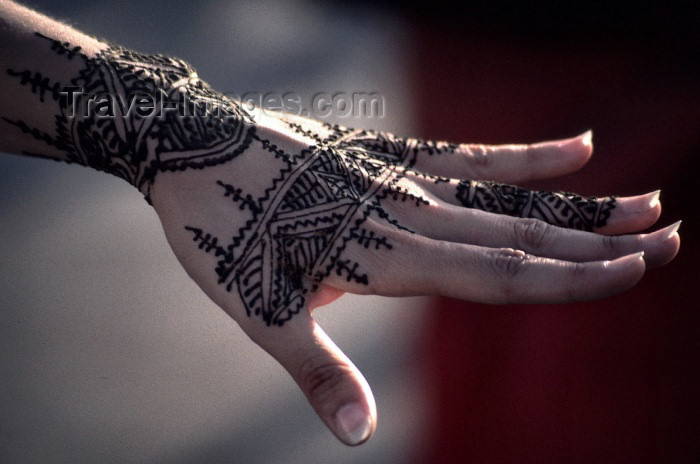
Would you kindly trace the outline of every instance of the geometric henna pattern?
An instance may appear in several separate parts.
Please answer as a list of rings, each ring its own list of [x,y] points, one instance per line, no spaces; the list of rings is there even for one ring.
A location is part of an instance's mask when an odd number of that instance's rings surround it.
[[[485,181],[459,181],[457,188],[457,197],[463,206],[505,215],[540,219],[552,225],[573,229],[589,231],[605,225],[616,203],[615,197],[608,197],[602,200],[592,197],[586,198],[572,193],[539,191],[532,191],[516,186]]]
[[[307,292],[302,278],[318,283],[333,272],[361,284],[368,284],[368,276],[362,272],[358,263],[342,258],[342,252],[349,241],[354,241],[367,248],[392,249],[390,241],[361,226],[372,213],[387,223],[402,228],[382,207],[382,200],[390,196],[420,204],[426,201],[402,190],[395,184],[401,176],[396,167],[407,167],[415,157],[416,142],[391,139],[384,134],[350,130],[326,126],[331,135],[322,139],[315,136],[317,144],[294,157],[274,148],[274,154],[286,160],[286,167],[263,197],[254,199],[232,185],[218,181],[222,194],[252,213],[252,219],[226,246],[216,237],[196,227],[187,227],[200,248],[218,256],[217,271],[219,281],[230,291],[234,288],[242,298],[247,314],[259,317],[268,325],[282,325],[301,310]]]
[[[3,118],[26,133],[66,153],[66,161],[78,163],[119,176],[146,193],[146,200],[154,177],[158,172],[200,168],[225,162],[242,153],[250,143],[255,130],[248,115],[236,102],[217,92],[199,79],[193,68],[184,61],[162,55],[145,55],[111,45],[93,58],[88,58],[81,49],[36,33],[40,37],[50,42],[53,51],[69,60],[77,59],[85,63],[83,68],[67,87],[44,76],[40,72],[7,70],[9,75],[19,78],[22,85],[28,85],[43,102],[47,94],[58,103],[60,111],[56,116],[56,137],[43,133],[20,121]],[[133,102],[137,97],[149,96],[149,101]],[[180,117],[180,114],[196,115],[196,117]]]
[[[257,134],[253,118],[234,101],[217,92],[199,79],[193,68],[184,61],[162,55],[143,55],[112,45],[90,59],[80,49],[37,33],[56,54],[68,60],[81,60],[84,66],[68,87],[33,70],[5,70],[44,102],[47,98],[57,103],[55,134],[44,133],[20,120],[4,119],[32,137],[63,152],[67,161],[86,165],[122,177],[145,193],[147,201],[152,183],[159,172],[200,169],[234,160],[253,146],[271,153],[279,169],[276,176],[255,192],[245,191],[234,181],[219,179],[216,184],[223,199],[247,219],[234,236],[220,238],[196,225],[185,226],[200,249],[216,257],[214,273],[221,285],[240,296],[248,316],[259,318],[269,326],[282,326],[303,308],[306,294],[332,273],[359,284],[368,285],[369,276],[343,253],[349,243],[378,250],[392,250],[391,241],[364,226],[369,218],[412,233],[384,209],[387,201],[412,203],[417,207],[427,204],[427,200],[403,188],[400,181],[407,171],[439,184],[451,179],[413,171],[417,157],[454,153],[458,146],[450,143],[398,138],[383,132],[348,129],[312,121],[301,126],[292,119],[279,118],[292,130],[314,142],[298,153],[288,153]],[[456,196],[463,206],[512,216],[537,218],[558,226],[588,231],[605,225],[615,205],[614,197],[598,200],[567,193],[534,192],[518,187],[491,182],[459,181],[456,187]],[[143,95],[153,96],[148,104],[162,111],[145,113],[133,107],[134,100]],[[95,105],[106,98],[122,98],[111,106]]]

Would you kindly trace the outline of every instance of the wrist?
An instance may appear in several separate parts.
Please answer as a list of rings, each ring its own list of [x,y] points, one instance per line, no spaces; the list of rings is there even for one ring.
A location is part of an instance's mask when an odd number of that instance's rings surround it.
[[[199,78],[193,68],[182,60],[161,55],[146,55],[114,46],[107,46],[96,53],[85,54],[81,48],[37,33],[58,66],[64,61],[71,73],[59,81],[52,77],[41,81],[51,82],[51,98],[44,98],[48,91],[35,87],[34,82],[24,78],[19,84],[32,87],[32,92],[40,97],[40,114],[53,114],[55,133],[47,132],[49,123],[32,124],[32,120],[3,118],[15,127],[14,131],[30,135],[46,147],[47,156],[87,166],[121,177],[139,189],[149,201],[149,192],[157,174],[163,171],[175,171],[214,165],[235,157],[248,147],[254,132],[252,120],[234,101],[215,91]]]
[[[111,46],[92,59],[85,59],[85,68],[73,82],[77,88],[63,111],[66,134],[72,146],[71,160],[122,177],[140,190],[147,197],[158,172],[183,170],[192,167],[198,168],[222,162],[239,154],[249,145],[253,130],[252,120],[240,110],[238,104],[212,89],[198,77],[194,69],[184,61],[161,55],[146,55]]]

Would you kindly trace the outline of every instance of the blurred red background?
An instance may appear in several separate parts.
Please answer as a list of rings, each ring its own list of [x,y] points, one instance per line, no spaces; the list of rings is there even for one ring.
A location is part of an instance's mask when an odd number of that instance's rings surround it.
[[[607,300],[571,305],[488,306],[444,299],[434,301],[424,342],[424,368],[435,406],[425,442],[415,461],[443,463],[587,463],[700,462],[698,412],[700,336],[698,257],[697,157],[700,153],[700,102],[699,43],[692,11],[672,4],[651,7],[635,2],[613,2],[609,5],[575,3],[531,10],[525,1],[504,8],[469,6],[416,6],[411,15],[421,31],[415,38],[413,69],[419,133],[422,137],[464,142],[495,143],[531,142],[572,136],[593,128],[595,152],[592,161],[577,174],[529,185],[594,195],[633,195],[662,188],[662,227],[683,218],[681,251],[675,261],[663,268],[651,270],[633,290]]]

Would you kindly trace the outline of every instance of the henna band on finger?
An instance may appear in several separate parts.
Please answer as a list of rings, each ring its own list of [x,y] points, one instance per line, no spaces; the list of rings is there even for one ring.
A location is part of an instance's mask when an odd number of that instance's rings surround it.
[[[456,196],[462,205],[469,208],[475,208],[488,212],[518,217],[539,219],[556,226],[579,230],[590,231],[605,226],[616,204],[616,197],[607,197],[600,199],[593,197],[583,197],[573,193],[540,191],[533,191],[511,185],[487,181],[460,181],[457,186]]]

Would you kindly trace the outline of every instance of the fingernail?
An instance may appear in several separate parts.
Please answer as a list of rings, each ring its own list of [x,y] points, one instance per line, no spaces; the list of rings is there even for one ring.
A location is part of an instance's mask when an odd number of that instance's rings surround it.
[[[642,261],[645,254],[644,250],[636,253],[634,253],[621,258],[620,259],[619,261],[626,264],[627,262],[631,262],[642,259]]]
[[[545,143],[554,143],[561,147],[577,147],[582,145],[585,147],[590,147],[592,144],[592,131],[588,130],[580,135],[566,139],[550,142],[542,142]]]
[[[585,132],[580,136],[582,144],[585,146],[591,146],[592,144],[592,130],[589,130]]]
[[[659,199],[661,190],[657,190],[655,191],[650,193],[646,195],[649,199],[648,208],[651,209],[657,206],[659,202]]]
[[[645,212],[656,207],[659,203],[660,190],[656,190],[656,191],[641,195],[628,197],[622,197],[618,198],[618,204],[622,210],[630,213],[641,212]]]
[[[367,439],[371,432],[372,428],[372,419],[358,403],[351,403],[343,406],[338,410],[335,417],[338,425],[339,431],[343,439],[347,444],[354,445],[360,444]]]
[[[680,220],[675,223],[671,225],[666,228],[665,229],[666,234],[665,235],[665,240],[667,240],[671,238],[677,233],[682,222],[681,220]]]
[[[624,256],[610,261],[606,261],[606,267],[615,266],[624,266],[628,264],[637,260],[641,259],[643,260],[644,255],[644,251],[639,252]]]

